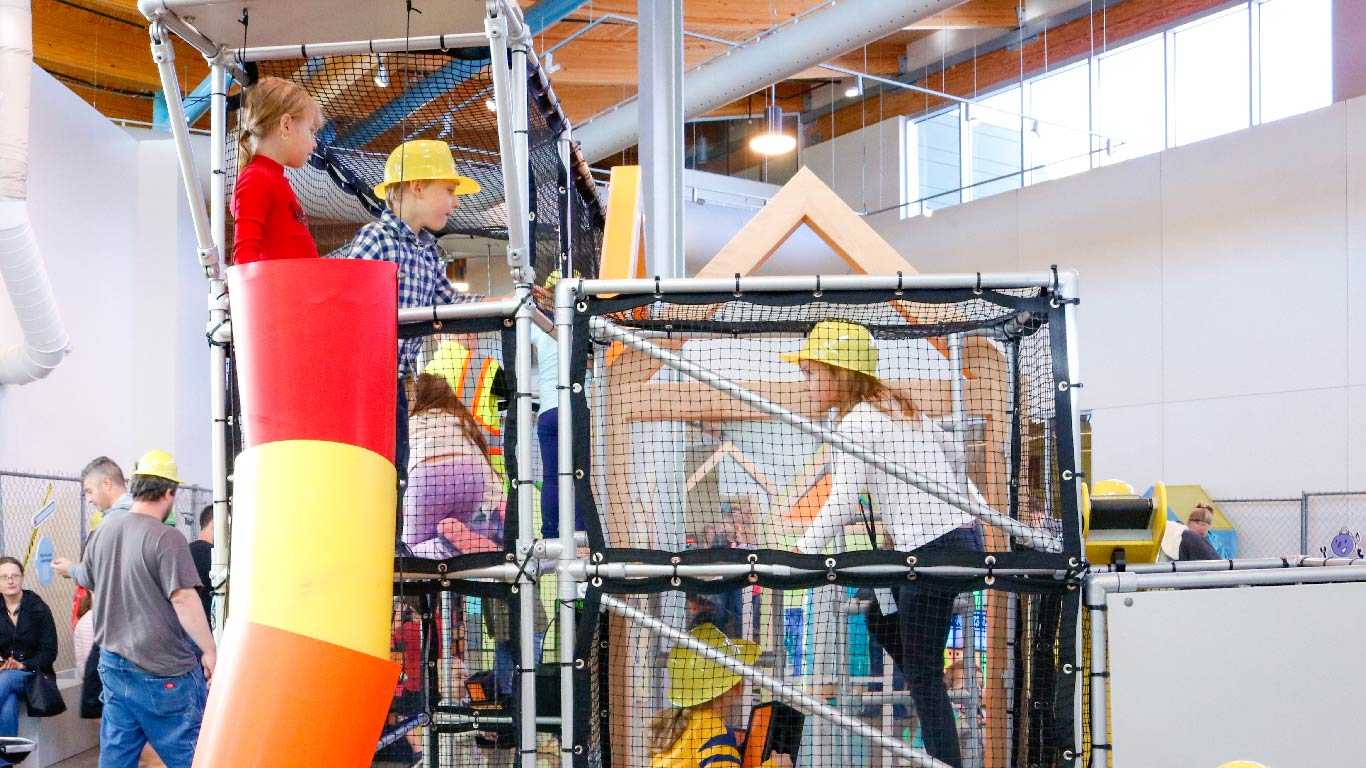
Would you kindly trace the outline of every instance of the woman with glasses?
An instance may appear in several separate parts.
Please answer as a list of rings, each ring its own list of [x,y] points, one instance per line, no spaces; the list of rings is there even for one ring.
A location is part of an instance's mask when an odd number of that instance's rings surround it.
[[[0,557],[0,594],[4,603],[4,617],[0,619],[0,736],[18,736],[18,700],[24,690],[27,678],[36,671],[52,673],[58,650],[55,621],[49,607],[38,595],[23,588],[23,565],[14,557]]]

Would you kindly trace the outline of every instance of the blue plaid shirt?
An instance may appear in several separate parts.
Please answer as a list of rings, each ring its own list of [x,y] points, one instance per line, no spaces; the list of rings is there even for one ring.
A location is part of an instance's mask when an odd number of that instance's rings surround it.
[[[444,272],[436,236],[425,230],[415,232],[390,210],[386,210],[378,221],[363,226],[353,240],[348,254],[349,258],[388,261],[398,265],[398,307],[405,308],[460,303],[480,300],[481,296],[459,294],[453,287]],[[399,378],[410,376],[424,339],[420,337],[399,340]]]

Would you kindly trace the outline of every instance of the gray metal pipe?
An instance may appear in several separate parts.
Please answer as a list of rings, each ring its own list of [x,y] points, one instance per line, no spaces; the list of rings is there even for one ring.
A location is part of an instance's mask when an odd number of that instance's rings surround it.
[[[789,25],[754,45],[741,48],[701,70],[683,78],[684,120],[704,114],[908,26],[914,22],[957,5],[960,0],[844,0],[802,22]],[[638,100],[582,125],[578,130],[585,159],[592,162],[636,144],[641,120],[641,106]]]
[[[949,768],[946,764],[868,725],[859,719],[844,713],[795,686],[789,685],[716,649],[614,597],[602,596],[602,604],[607,610],[629,619],[654,632],[771,692],[789,704],[807,713],[824,719],[838,727],[848,730],[891,752],[898,758],[917,768]]]

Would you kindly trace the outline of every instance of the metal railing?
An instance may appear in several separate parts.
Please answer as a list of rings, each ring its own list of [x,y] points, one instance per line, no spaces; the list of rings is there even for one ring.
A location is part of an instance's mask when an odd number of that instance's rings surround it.
[[[1362,531],[1366,531],[1366,491],[1344,491],[1340,492],[1303,492],[1298,497],[1214,499],[1215,503],[1227,517],[1237,533],[1237,557],[1241,559],[1298,555],[1332,557],[1359,557],[1366,547],[1362,540]]]

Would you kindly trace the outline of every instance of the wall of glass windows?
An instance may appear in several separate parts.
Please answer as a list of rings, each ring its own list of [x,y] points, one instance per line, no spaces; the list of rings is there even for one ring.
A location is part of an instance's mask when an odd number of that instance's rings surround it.
[[[1100,53],[986,95],[967,104],[959,104],[906,123],[907,198],[901,216],[929,215],[934,210],[1212,137],[1329,105],[1332,97],[1332,0],[1250,0]]]

